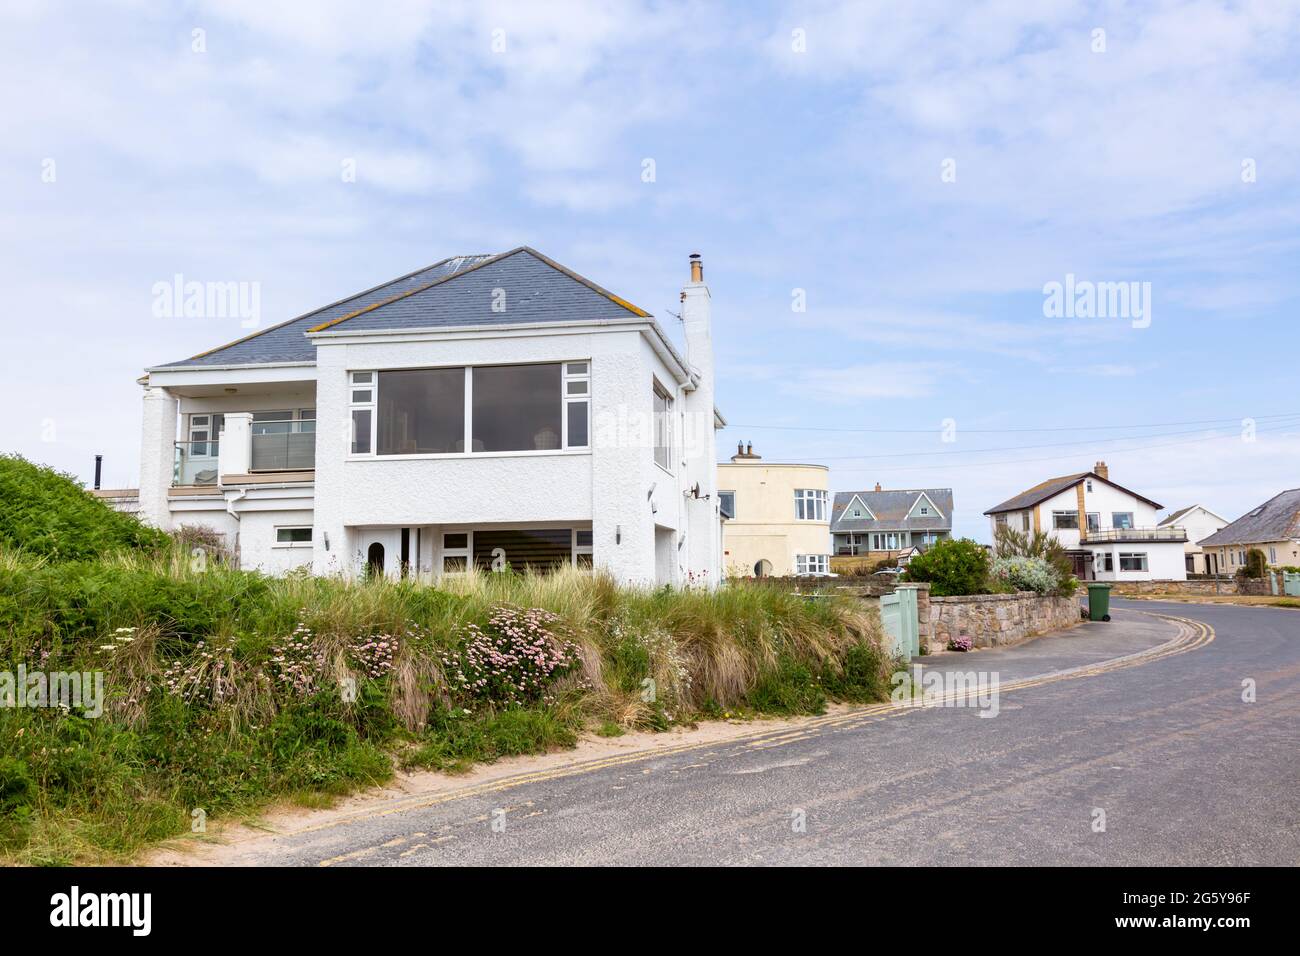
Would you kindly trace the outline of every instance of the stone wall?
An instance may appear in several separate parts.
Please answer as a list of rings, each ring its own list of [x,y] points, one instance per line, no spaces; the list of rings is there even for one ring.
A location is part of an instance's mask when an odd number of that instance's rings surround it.
[[[930,652],[945,650],[949,640],[961,636],[969,637],[974,647],[1002,646],[1019,643],[1032,637],[1075,626],[1081,622],[1080,605],[1075,596],[1059,597],[1041,596],[1033,592],[1021,592],[1014,594],[1001,594],[952,597],[928,597],[930,633],[921,639],[930,645]]]
[[[1177,594],[1200,595],[1229,594],[1237,593],[1237,583],[1230,578],[1180,581],[1168,580],[1163,581],[1153,580],[1108,582],[1113,587],[1111,592],[1113,596],[1158,594]]]

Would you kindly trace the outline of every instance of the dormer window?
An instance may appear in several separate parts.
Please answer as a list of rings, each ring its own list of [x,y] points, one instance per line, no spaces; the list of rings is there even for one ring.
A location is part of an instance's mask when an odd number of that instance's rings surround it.
[[[862,518],[862,513],[861,509],[855,508],[852,512],[852,516],[855,518]]]
[[[919,514],[922,516],[926,516],[930,514],[929,509],[927,506],[922,505],[919,510]]]

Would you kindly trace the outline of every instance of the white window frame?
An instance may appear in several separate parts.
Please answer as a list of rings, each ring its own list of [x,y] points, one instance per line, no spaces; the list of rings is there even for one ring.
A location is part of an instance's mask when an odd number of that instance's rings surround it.
[[[1052,524],[1053,530],[1080,530],[1079,517],[1077,510],[1073,511],[1069,510],[1052,511]],[[1073,526],[1063,526],[1059,523],[1059,519],[1070,515],[1074,515],[1075,523]]]
[[[829,555],[823,554],[796,554],[795,560],[796,575],[802,576],[806,575],[829,574]]]
[[[828,492],[820,489],[795,489],[794,493],[795,505],[795,521],[826,521],[826,514],[828,499]]]
[[[312,525],[275,525],[274,529],[276,538],[273,548],[288,548],[309,549],[314,546],[314,530]],[[297,530],[306,530],[311,533],[311,537],[306,541],[280,541],[280,532]]]
[[[374,457],[377,437],[377,416],[378,370],[352,370],[348,376],[349,392],[349,403],[348,426],[349,442],[348,447],[349,455],[355,457]],[[368,411],[370,419],[369,436],[369,449],[356,450],[355,417],[356,411]],[[356,394],[362,390],[369,392],[369,400],[357,401]],[[359,380],[360,375],[368,377],[369,381]]]
[[[1148,552],[1119,552],[1119,570],[1131,572],[1145,572],[1149,571]],[[1132,561],[1132,559],[1140,559],[1140,567],[1125,567],[1125,563],[1126,559]]]
[[[578,560],[579,555],[593,556],[592,567],[594,571],[594,534],[592,528],[575,528],[571,530],[571,564],[575,567],[580,567]],[[580,545],[578,542],[578,534],[584,531],[592,536],[592,545]]]
[[[463,531],[442,531],[438,540],[439,545],[437,562],[438,576],[468,574],[472,568],[473,540],[473,533],[470,529]],[[467,545],[463,548],[448,548],[445,543],[447,535],[464,533]],[[447,571],[444,560],[449,557],[463,557],[465,561],[465,571]]]
[[[674,402],[673,393],[659,382],[657,378],[652,377],[652,409],[651,424],[652,458],[655,464],[669,474],[673,474],[673,438]],[[655,411],[655,395],[665,400],[665,407],[662,413]],[[664,445],[660,444],[660,432],[662,426],[664,433]],[[662,448],[665,460],[661,462],[658,457]]]
[[[562,364],[561,386],[562,412],[562,447],[566,450],[580,449],[588,451],[591,447],[591,395],[592,383],[590,362],[585,360],[578,362],[566,362]],[[585,404],[587,421],[587,442],[582,445],[572,445],[569,436],[569,417],[570,405]],[[581,392],[570,394],[570,383],[581,386]],[[580,367],[583,371],[572,371]]]
[[[356,459],[399,460],[544,456],[569,453],[588,454],[592,451],[591,372],[592,364],[588,357],[530,362],[481,363],[477,365],[419,366],[413,368],[361,369],[349,371],[349,434],[348,457]],[[561,447],[557,449],[527,449],[503,451],[473,451],[473,371],[479,367],[554,365],[561,365],[560,403],[561,427]],[[381,372],[386,371],[417,371],[425,369],[457,369],[464,371],[464,414],[462,452],[456,452],[378,455],[376,451],[379,424],[377,410]],[[568,434],[568,404],[586,403],[588,412],[588,443],[582,446],[570,446]],[[370,446],[368,451],[352,451],[352,414],[353,410],[370,410]],[[585,382],[586,393],[569,394],[569,382]],[[370,401],[354,401],[357,389],[369,390]],[[571,366],[584,366],[585,372],[569,372]],[[369,382],[356,380],[358,375],[371,377]]]
[[[727,489],[725,490],[719,490],[719,508],[721,513],[730,520],[735,520],[736,508],[736,491]],[[724,495],[730,496],[731,504],[731,514],[727,516],[723,510],[722,499]]]
[[[1112,512],[1112,529],[1131,530],[1135,527],[1135,516],[1133,512]],[[1126,518],[1129,520],[1127,525],[1117,523],[1117,518]]]
[[[1276,549],[1275,546],[1269,546],[1269,561],[1272,565],[1277,563]]]

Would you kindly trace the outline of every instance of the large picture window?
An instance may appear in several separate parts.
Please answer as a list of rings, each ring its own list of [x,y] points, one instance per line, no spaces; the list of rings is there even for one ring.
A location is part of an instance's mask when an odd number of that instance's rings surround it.
[[[1147,553],[1124,553],[1119,553],[1120,571],[1148,571]]]
[[[428,455],[505,452],[553,451],[590,448],[591,363],[582,362],[352,372],[350,377],[351,453],[355,455]]]
[[[377,431],[377,455],[452,453],[463,450],[464,422],[464,368],[442,368],[386,371],[378,372]]]
[[[472,407],[473,451],[502,451],[554,450],[562,447],[561,364],[488,366],[472,368]]]
[[[1079,525],[1079,515],[1077,511],[1052,511],[1053,529],[1078,529]]]

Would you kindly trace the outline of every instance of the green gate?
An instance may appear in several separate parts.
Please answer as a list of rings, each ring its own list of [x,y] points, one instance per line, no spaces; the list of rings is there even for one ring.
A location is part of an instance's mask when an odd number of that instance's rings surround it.
[[[893,656],[901,655],[910,658],[920,653],[917,590],[914,586],[900,585],[894,593],[883,595],[880,599],[880,613],[886,638],[886,651]]]
[[[1283,594],[1291,596],[1296,596],[1300,597],[1300,572],[1285,572],[1281,572],[1283,584]]]

